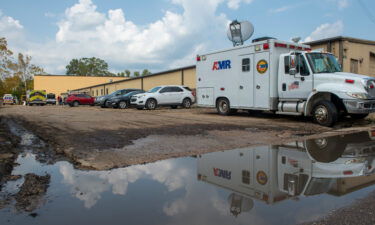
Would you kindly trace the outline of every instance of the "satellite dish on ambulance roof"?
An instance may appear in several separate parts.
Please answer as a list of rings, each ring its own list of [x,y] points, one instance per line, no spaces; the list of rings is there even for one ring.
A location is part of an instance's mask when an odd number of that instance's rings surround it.
[[[227,31],[227,35],[229,40],[233,42],[233,46],[236,46],[243,45],[244,41],[248,40],[253,34],[254,32],[254,28],[252,24],[248,21],[244,21],[240,22],[236,20],[232,21],[234,22],[231,22]]]

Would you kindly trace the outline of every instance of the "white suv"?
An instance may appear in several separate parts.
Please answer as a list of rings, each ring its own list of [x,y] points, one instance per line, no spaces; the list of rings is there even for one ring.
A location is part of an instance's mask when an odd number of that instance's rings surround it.
[[[154,110],[159,106],[170,106],[173,108],[177,108],[178,106],[182,106],[185,108],[190,108],[195,99],[191,91],[188,87],[184,86],[172,85],[166,86],[158,86],[153,88],[145,93],[139,94],[132,96],[131,100],[131,104],[136,106],[136,108],[141,109],[145,108],[150,110]]]

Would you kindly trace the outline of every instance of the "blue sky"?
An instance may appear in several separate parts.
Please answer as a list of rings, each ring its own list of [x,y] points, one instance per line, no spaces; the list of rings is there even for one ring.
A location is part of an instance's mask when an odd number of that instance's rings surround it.
[[[253,38],[263,36],[272,36],[285,41],[297,36],[307,41],[341,35],[364,39],[375,40],[375,0],[207,0],[139,0],[135,1],[121,0],[1,0],[0,9],[0,36],[6,37],[11,48],[16,52],[23,52],[33,57],[33,63],[44,67],[47,72],[55,74],[64,74],[66,66],[72,58],[89,57],[98,57],[108,61],[111,71],[116,72],[126,69],[137,70],[147,68],[154,72],[172,68],[194,64],[195,55],[214,50],[230,47],[231,43],[227,40],[225,32],[228,22],[234,19],[251,21],[255,28]]]

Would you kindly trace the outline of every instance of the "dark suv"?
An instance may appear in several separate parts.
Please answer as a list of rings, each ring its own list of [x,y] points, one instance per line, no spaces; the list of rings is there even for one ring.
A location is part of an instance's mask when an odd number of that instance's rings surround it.
[[[98,97],[95,100],[95,105],[98,105],[102,107],[103,108],[111,107],[111,105],[109,105],[108,100],[113,97],[124,95],[130,92],[140,90],[138,89],[121,89],[123,90],[118,90],[114,92],[111,93],[111,94]]]
[[[144,91],[139,89],[139,90],[132,91],[128,93],[124,94],[126,95],[115,96],[107,100],[108,104],[109,105],[110,105],[114,108],[119,108],[124,109],[129,107],[130,105],[130,100],[133,95],[137,94],[144,93]]]

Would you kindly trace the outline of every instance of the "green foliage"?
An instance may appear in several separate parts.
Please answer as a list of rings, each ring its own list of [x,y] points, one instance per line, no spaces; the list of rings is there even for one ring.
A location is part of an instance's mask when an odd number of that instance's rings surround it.
[[[12,58],[13,52],[10,50],[8,48],[6,39],[2,37],[0,37],[0,80],[2,80],[9,76],[11,74],[11,70]]]
[[[136,71],[132,74],[136,77],[139,77],[140,76],[140,72]]]
[[[31,64],[31,57],[26,55],[25,56],[20,52],[16,61],[12,58],[13,52],[8,49],[6,38],[0,37],[0,98],[5,94],[12,94],[20,98],[21,96],[26,94],[26,90],[33,90],[33,79],[34,75],[41,74],[46,74],[43,69],[35,65]]]
[[[108,65],[104,60],[97,58],[93,57],[91,58],[72,59],[69,64],[69,65],[66,66],[67,71],[66,72],[67,75],[84,76],[112,76],[113,74],[108,71]]]
[[[151,74],[151,72],[146,69],[145,68],[142,72],[142,76],[146,76]]]

